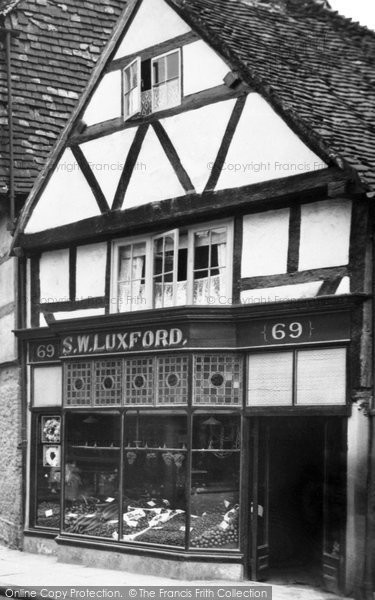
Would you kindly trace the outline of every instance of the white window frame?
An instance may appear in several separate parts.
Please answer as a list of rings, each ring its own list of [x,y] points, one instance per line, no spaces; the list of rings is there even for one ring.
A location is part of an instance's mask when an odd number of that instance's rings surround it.
[[[153,289],[154,277],[153,256],[154,241],[159,238],[174,234],[175,240],[174,271],[174,306],[176,306],[176,297],[178,269],[178,255],[180,234],[186,232],[188,237],[187,252],[187,293],[186,306],[193,306],[193,280],[194,258],[194,236],[196,232],[209,229],[226,228],[226,272],[224,276],[225,296],[219,303],[220,306],[230,306],[232,302],[233,243],[233,220],[222,220],[214,222],[205,223],[186,228],[165,231],[152,236],[140,236],[116,240],[112,242],[112,246],[110,298],[110,313],[120,313],[118,306],[118,273],[120,248],[134,244],[144,242],[146,247],[145,280],[145,295],[147,303],[137,310],[160,310],[154,307],[154,296]],[[132,309],[121,313],[132,312]]]
[[[137,57],[133,60],[122,69],[122,112],[124,120],[128,119],[136,114],[140,113],[141,109],[141,57]],[[133,66],[135,63],[137,67],[137,86],[132,89],[137,90],[137,108],[133,111],[128,114],[125,114],[125,94],[126,96],[125,87],[125,72]],[[131,89],[129,93],[134,90]]]
[[[182,100],[182,71],[181,48],[176,48],[170,51],[154,57],[151,60],[151,93],[152,109],[152,113],[161,111],[176,106],[180,105]],[[178,81],[179,87],[178,92],[179,100],[178,104],[174,104],[170,107],[168,106],[161,108],[155,108],[154,101],[154,87],[160,87],[155,85],[154,74],[154,70],[153,66],[156,61],[175,53],[179,54],[178,55]],[[168,83],[167,79],[164,83]]]

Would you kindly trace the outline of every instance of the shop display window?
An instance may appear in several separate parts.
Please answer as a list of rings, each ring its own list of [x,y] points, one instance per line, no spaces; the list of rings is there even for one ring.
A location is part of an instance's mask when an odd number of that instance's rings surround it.
[[[239,542],[239,495],[240,463],[240,415],[230,415],[223,413],[207,413],[194,415],[193,420],[193,443],[192,452],[190,544],[190,548],[211,549],[237,549]]]
[[[39,527],[58,529],[60,525],[60,496],[61,474],[61,418],[59,415],[50,414],[46,415],[36,415],[37,424],[36,429],[37,440],[36,449],[36,454],[35,503],[34,524]]]
[[[64,497],[65,501],[64,522],[64,531],[71,533],[118,539],[119,523],[119,509],[118,504],[121,428],[121,414],[85,413],[66,414],[66,445]]]
[[[123,492],[123,541],[185,547],[186,527],[187,437],[187,418],[185,414],[173,415],[169,413],[144,413],[128,412],[125,417]]]

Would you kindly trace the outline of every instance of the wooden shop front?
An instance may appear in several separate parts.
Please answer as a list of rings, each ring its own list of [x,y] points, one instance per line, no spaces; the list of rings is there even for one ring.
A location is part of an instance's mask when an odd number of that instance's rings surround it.
[[[293,568],[302,559],[331,590],[339,585],[344,557],[345,505],[345,446],[347,407],[347,356],[350,338],[350,311],[321,308],[317,311],[249,317],[249,310],[243,309],[171,310],[167,320],[138,316],[120,320],[112,316],[51,323],[49,330],[40,331],[37,339],[28,331],[28,352],[31,375],[31,482],[29,510],[29,533],[54,537],[61,548],[111,550],[126,556],[147,556],[167,561],[170,574],[177,568],[186,575],[193,564],[195,577],[219,575],[224,565],[228,577],[264,580],[281,568]]]

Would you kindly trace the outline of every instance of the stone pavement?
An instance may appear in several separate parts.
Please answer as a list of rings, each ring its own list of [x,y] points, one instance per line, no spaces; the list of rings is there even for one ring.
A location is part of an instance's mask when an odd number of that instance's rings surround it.
[[[9,597],[9,589],[30,586],[159,586],[185,586],[200,585],[206,588],[212,586],[248,586],[252,582],[214,581],[184,581],[152,576],[141,575],[128,572],[91,568],[80,565],[63,564],[58,562],[55,556],[50,556],[26,553],[8,549],[0,546],[0,596]],[[273,585],[273,600],[338,600],[337,596],[310,587],[298,585]]]

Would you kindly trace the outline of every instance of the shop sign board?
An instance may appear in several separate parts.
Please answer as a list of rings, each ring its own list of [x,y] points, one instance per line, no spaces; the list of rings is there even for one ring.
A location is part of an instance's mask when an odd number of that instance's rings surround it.
[[[310,344],[322,342],[341,342],[350,340],[350,317],[349,313],[344,312],[342,313],[335,313],[317,314],[288,317],[264,318],[266,319],[252,320],[241,324],[238,331],[238,346],[244,348],[287,345]]]
[[[225,348],[242,349],[272,346],[288,346],[329,342],[341,342],[350,340],[350,316],[348,312],[336,313],[314,314],[289,317],[268,317],[260,319],[237,322],[237,337],[234,328],[226,328],[219,323],[200,323],[198,328],[191,324],[187,325],[162,328],[149,327],[93,332],[70,333],[59,340],[34,342],[29,343],[29,362],[34,363],[55,361],[62,357],[98,355],[196,348],[209,348],[216,349]]]

